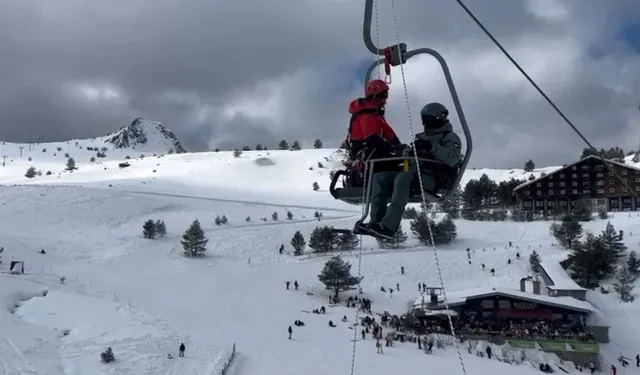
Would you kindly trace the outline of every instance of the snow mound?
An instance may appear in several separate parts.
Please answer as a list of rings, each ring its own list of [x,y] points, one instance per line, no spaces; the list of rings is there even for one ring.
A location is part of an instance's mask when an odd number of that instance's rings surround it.
[[[260,157],[262,158],[257,158],[255,161],[256,165],[261,166],[274,166],[277,164],[272,159],[268,158]]]

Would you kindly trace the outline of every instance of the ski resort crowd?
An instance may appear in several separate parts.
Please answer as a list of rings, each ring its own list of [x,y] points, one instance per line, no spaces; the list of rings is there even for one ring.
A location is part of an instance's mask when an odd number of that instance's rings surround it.
[[[471,336],[497,336],[509,338],[520,338],[554,340],[567,340],[589,342],[595,342],[595,338],[593,334],[586,332],[579,325],[569,326],[556,324],[546,321],[529,322],[506,319],[491,319],[479,321],[461,316],[454,320],[456,331],[462,335]],[[438,333],[445,333],[450,331],[447,321],[442,324],[427,326],[427,332]]]

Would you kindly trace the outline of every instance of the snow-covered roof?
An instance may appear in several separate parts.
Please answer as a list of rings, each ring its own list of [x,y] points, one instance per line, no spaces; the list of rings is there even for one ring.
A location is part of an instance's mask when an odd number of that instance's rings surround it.
[[[582,312],[590,313],[595,311],[594,307],[588,302],[578,300],[572,297],[553,297],[545,295],[540,295],[521,291],[516,289],[496,288],[478,288],[455,292],[447,293],[447,304],[450,306],[460,305],[465,303],[467,299],[495,295],[499,295],[517,298],[543,304],[565,308]],[[429,303],[428,298],[420,296],[414,303],[414,307],[420,307]],[[442,302],[437,305],[439,308],[443,307],[444,303]]]
[[[545,258],[541,260],[540,266],[551,280],[552,284],[545,286],[551,290],[569,290],[586,291],[586,289],[579,286],[562,267],[558,258]]]

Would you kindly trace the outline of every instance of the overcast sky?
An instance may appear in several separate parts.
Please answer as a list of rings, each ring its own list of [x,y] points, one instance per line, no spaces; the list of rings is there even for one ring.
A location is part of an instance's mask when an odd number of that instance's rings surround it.
[[[264,144],[274,147],[279,139],[299,140],[306,146],[320,137],[327,147],[338,145],[344,138],[349,117],[345,110],[350,99],[362,94],[360,73],[364,62],[374,59],[361,40],[363,0],[55,0],[0,0],[0,139],[25,143],[43,137],[48,141],[99,136],[115,130],[140,116],[166,123],[190,150]],[[626,26],[640,20],[640,3],[636,0],[467,0],[468,5],[597,147],[621,146],[626,150],[636,149],[640,140],[640,57]],[[584,145],[510,64],[452,0],[395,0],[401,39],[411,48],[430,47],[439,50],[449,62],[474,139],[474,156],[470,165],[491,167],[520,166],[531,157],[538,165],[562,163],[577,157]],[[417,113],[427,101],[440,101],[454,109],[438,65],[428,58],[413,59],[405,67],[414,128],[420,128]],[[400,69],[394,67],[391,100],[387,109],[388,119],[405,142],[409,141],[409,126]],[[395,43],[390,0],[379,0],[380,45]]]

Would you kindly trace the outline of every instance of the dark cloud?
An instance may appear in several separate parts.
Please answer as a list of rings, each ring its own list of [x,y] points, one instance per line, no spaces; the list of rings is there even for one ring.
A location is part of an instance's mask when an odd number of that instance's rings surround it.
[[[348,100],[362,91],[354,76],[367,52],[361,41],[362,2],[332,2],[229,0],[193,0],[182,2],[163,0],[121,0],[101,1],[65,0],[52,3],[0,0],[0,127],[5,141],[25,142],[41,136],[51,140],[97,136],[117,129],[139,115],[167,123],[190,149],[266,144],[273,148],[280,138],[308,143],[320,137],[327,146],[341,143],[348,119],[346,112]],[[639,58],[615,38],[619,25],[640,14],[638,1],[560,0],[473,0],[469,5],[597,146],[635,147],[640,130],[632,126],[640,90]],[[518,74],[453,1],[441,0],[425,2],[397,1],[396,10],[400,34],[410,47],[434,46],[448,58],[474,135],[474,165],[518,166],[530,157],[541,163],[559,163],[578,154],[583,144]],[[413,113],[426,101],[438,100],[451,105],[436,66],[421,59],[406,66]],[[389,118],[404,139],[409,135],[398,68],[394,69],[393,99],[388,108]],[[394,43],[390,2],[379,2],[380,44]],[[90,100],[81,94],[83,86],[115,90],[121,96]]]

